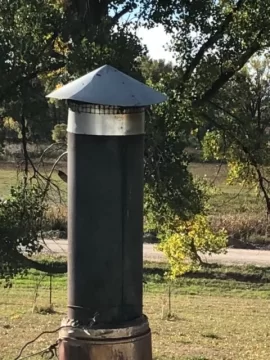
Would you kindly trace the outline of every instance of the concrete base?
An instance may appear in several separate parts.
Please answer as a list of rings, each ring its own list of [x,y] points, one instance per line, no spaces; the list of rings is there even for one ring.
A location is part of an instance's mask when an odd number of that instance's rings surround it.
[[[151,332],[149,327],[147,318],[144,315],[142,318],[128,324],[125,327],[109,329],[98,329],[77,327],[71,328],[67,325],[60,331],[59,354],[59,359],[62,360],[152,360],[152,355]]]

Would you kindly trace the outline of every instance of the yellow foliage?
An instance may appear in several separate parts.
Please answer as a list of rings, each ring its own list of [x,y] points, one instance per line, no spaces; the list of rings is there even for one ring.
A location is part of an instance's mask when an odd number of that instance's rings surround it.
[[[3,119],[3,123],[4,127],[8,130],[11,130],[18,131],[20,127],[18,122],[11,117],[6,117]]]
[[[227,182],[230,186],[231,185],[235,183],[244,185],[250,185],[255,184],[257,183],[256,176],[256,172],[254,168],[250,168],[249,164],[235,160],[230,160],[232,161],[228,161],[228,169]]]
[[[67,55],[70,51],[68,42],[67,42],[62,41],[62,39],[58,37],[55,41],[54,44],[54,50],[58,53],[62,55]]]
[[[58,83],[55,88],[56,89],[58,89],[62,87],[64,85],[62,83]]]
[[[55,77],[57,77],[65,73],[66,70],[65,67],[61,67],[63,68],[60,68],[56,70],[49,72],[44,75],[44,79],[49,79]]]
[[[159,245],[159,249],[163,251],[168,258],[171,270],[169,276],[173,279],[192,269],[195,266],[200,265],[200,257],[198,253],[203,254],[219,253],[224,252],[227,244],[227,235],[226,231],[222,229],[216,232],[213,232],[206,216],[198,215],[189,221],[183,221],[178,218],[175,218],[173,226],[174,232]]]
[[[47,41],[51,39],[53,35],[52,31],[51,33],[45,34],[43,37],[43,39]]]

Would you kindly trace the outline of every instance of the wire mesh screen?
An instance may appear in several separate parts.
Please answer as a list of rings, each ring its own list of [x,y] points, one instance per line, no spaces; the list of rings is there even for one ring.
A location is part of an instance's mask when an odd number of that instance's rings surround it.
[[[92,104],[79,102],[75,101],[70,101],[69,99],[68,104],[68,106],[72,111],[80,113],[103,114],[101,115],[107,114],[109,115],[139,113],[141,113],[145,111],[145,107],[130,107],[126,108],[113,106],[109,106]]]

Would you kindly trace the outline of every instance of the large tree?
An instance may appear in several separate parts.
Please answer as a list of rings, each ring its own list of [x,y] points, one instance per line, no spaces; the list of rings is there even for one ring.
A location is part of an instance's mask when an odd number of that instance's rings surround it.
[[[255,54],[259,54],[268,50],[269,46],[270,25],[268,19],[270,12],[270,1],[251,0],[193,1],[182,0],[178,2],[150,1],[143,14],[144,21],[150,26],[161,23],[172,36],[171,48],[175,56],[175,66],[170,73],[165,72],[159,83],[159,87],[169,95],[169,102],[159,107],[159,120],[154,122],[157,140],[151,159],[155,173],[152,177],[156,186],[165,196],[161,197],[164,203],[170,199],[170,206],[182,216],[184,208],[187,214],[192,214],[187,209],[193,209],[195,213],[201,208],[200,203],[194,200],[198,197],[198,191],[193,186],[192,197],[187,189],[192,189],[187,173],[187,159],[183,151],[188,138],[195,129],[202,128],[215,127],[208,112],[214,110],[212,100],[217,97],[225,86],[234,79],[250,58]],[[180,181],[187,186],[181,188]],[[176,169],[172,164],[178,164]],[[188,199],[193,199],[189,204]]]

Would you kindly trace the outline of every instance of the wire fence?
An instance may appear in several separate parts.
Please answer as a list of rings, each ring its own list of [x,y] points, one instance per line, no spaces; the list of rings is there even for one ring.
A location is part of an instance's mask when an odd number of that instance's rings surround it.
[[[27,275],[15,279],[11,288],[1,288],[0,305],[0,360],[6,360],[25,359],[30,357],[33,359],[50,358],[57,355],[56,341],[58,336],[53,330],[59,328],[62,320],[66,316],[67,310],[67,275],[52,275],[32,272]],[[160,306],[166,301],[166,314],[170,315],[170,311],[168,307],[170,303],[168,296],[170,290],[166,284],[160,284],[148,283],[144,285],[144,297],[148,307],[148,311],[154,301],[158,302]],[[17,356],[28,341],[29,345],[22,353],[20,357]],[[42,336],[32,343],[31,340],[36,338],[42,332]],[[151,294],[151,301],[149,295],[149,294]],[[162,296],[165,300],[161,300]]]
[[[4,304],[10,306],[17,306],[30,307],[55,304],[57,306],[64,306],[67,290],[67,286],[66,275],[60,276],[59,275],[55,276],[49,274],[35,273],[29,275],[16,278],[12,284],[11,288],[1,289],[1,297],[0,304]]]
[[[26,277],[23,276],[15,279],[10,288],[1,288],[0,306],[17,307],[24,308],[30,310],[36,307],[49,306],[53,306],[64,309],[66,307],[67,297],[67,274],[59,275],[54,275],[39,273],[31,274]],[[166,293],[171,286],[166,283],[161,283],[157,282],[145,282],[143,286],[144,293]],[[173,292],[178,292],[176,287]]]

